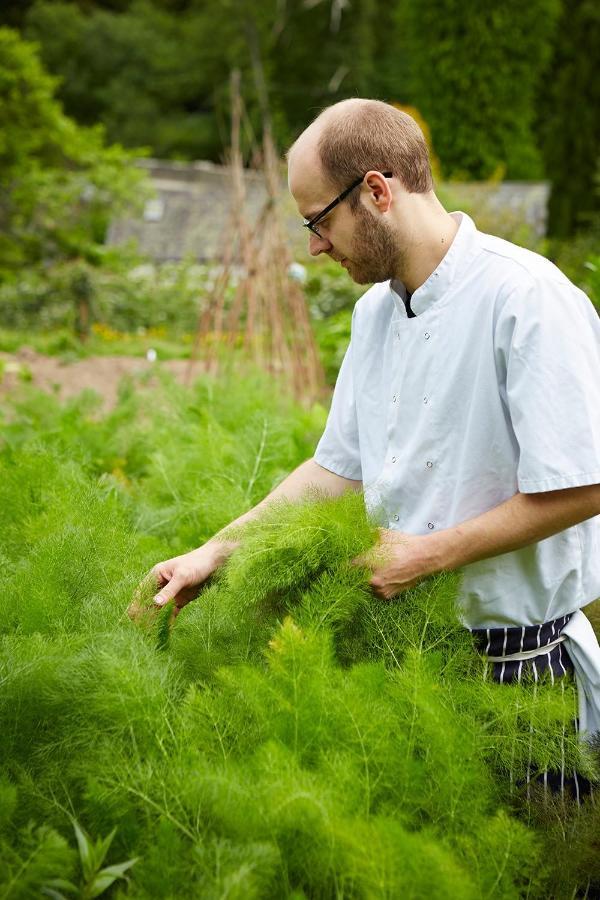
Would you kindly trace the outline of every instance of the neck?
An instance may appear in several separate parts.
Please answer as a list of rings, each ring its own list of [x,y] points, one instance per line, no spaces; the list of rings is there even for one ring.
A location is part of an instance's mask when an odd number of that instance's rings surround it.
[[[396,277],[400,279],[410,294],[414,293],[429,277],[438,266],[446,254],[458,230],[458,222],[444,209],[434,196],[434,203],[418,199],[414,204],[414,215],[407,216],[407,221],[411,221],[411,232],[403,242],[405,248],[398,261]],[[418,198],[421,195],[409,195]]]

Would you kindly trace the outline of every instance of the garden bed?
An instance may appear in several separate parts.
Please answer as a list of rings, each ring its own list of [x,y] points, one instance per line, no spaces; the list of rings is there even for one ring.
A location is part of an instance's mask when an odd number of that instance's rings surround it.
[[[4,588],[0,600],[0,748],[4,774],[0,784],[0,881],[5,897],[66,896],[65,878],[82,894],[94,877],[82,864],[87,844],[116,831],[102,865],[126,865],[112,890],[122,897],[356,898],[363,897],[570,897],[600,875],[597,806],[561,804],[534,790],[528,801],[525,772],[555,766],[564,752],[567,767],[594,765],[569,730],[574,691],[557,692],[549,685],[506,687],[483,680],[483,664],[456,615],[456,577],[448,575],[429,580],[392,603],[375,600],[367,589],[368,571],[350,563],[376,539],[358,495],[332,502],[312,495],[300,506],[279,506],[245,532],[242,548],[219,578],[169,626],[168,612],[135,625],[125,614],[137,585],[152,564],[198,545],[265,495],[293,467],[310,455],[323,425],[323,409],[302,411],[275,394],[265,376],[249,373],[242,379],[200,382],[188,390],[162,374],[144,394],[125,384],[113,409],[102,415],[90,394],[64,403],[24,382],[5,404],[0,461],[0,518]]]

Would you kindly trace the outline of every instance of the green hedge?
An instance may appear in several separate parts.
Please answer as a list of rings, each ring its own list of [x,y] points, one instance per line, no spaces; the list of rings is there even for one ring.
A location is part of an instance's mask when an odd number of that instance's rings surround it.
[[[433,143],[446,177],[482,179],[505,176],[512,179],[535,179],[542,176],[543,171],[533,132],[536,96],[541,73],[551,53],[551,44],[560,8],[559,0],[532,0],[527,5],[517,0],[499,0],[491,6],[474,0],[409,0],[407,8],[398,14],[404,16],[411,35],[413,102],[430,125]]]
[[[554,53],[547,70],[539,114],[539,125],[547,174],[553,185],[549,206],[549,233],[554,236],[564,238],[600,219],[600,80],[597,73],[597,58],[600,45],[600,5],[586,0],[573,0],[565,5],[557,33]]]

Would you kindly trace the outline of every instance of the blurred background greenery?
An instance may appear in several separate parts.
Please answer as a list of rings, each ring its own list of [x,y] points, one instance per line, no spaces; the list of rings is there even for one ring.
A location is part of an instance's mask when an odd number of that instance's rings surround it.
[[[104,242],[111,219],[141,206],[151,193],[134,159],[144,155],[163,159],[224,161],[229,141],[229,72],[238,67],[247,116],[241,137],[248,166],[261,133],[267,104],[277,147],[282,152],[322,107],[349,96],[372,96],[413,108],[428,130],[448,208],[454,208],[450,183],[489,180],[550,181],[548,231],[543,241],[522,223],[474,214],[479,226],[547,254],[600,305],[600,83],[592,60],[600,58],[600,6],[592,0],[497,0],[492,6],[471,0],[356,0],[259,0],[4,0],[0,13],[0,325],[0,350],[12,350],[25,331],[30,344],[72,352],[144,352],[149,332],[163,341],[163,354],[185,355],[212,272],[192,259],[141,273],[135,246],[111,247]],[[349,331],[350,308],[360,292],[338,269],[321,259],[308,266],[306,290],[329,379],[334,379]],[[81,322],[81,306],[89,306],[91,321]],[[69,335],[88,335],[85,349]]]

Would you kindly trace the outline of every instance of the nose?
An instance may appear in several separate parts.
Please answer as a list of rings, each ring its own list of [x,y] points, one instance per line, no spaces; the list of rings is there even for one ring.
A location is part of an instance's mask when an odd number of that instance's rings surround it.
[[[309,239],[309,251],[312,256],[317,256],[323,252],[327,252],[333,248],[332,243],[326,238],[318,236],[311,232]]]

